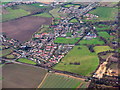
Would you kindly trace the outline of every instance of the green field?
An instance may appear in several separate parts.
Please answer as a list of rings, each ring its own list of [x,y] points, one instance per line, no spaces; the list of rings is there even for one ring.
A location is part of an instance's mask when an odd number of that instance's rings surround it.
[[[55,65],[56,66],[52,68],[58,70],[66,71],[70,72],[75,73],[86,76],[91,76],[91,73],[95,71],[95,70],[99,64],[99,60],[96,53],[91,53],[86,46],[79,46],[81,45],[77,46],[76,46],[69,52],[68,53],[61,61],[61,62]],[[75,62],[80,63],[80,65],[74,65],[72,64],[72,65],[69,63],[74,63]],[[79,48],[80,47],[80,50]]]
[[[36,16],[47,17],[53,17],[48,13],[43,13],[34,15],[32,16]]]
[[[80,4],[67,4],[63,6],[66,7],[72,7],[70,6],[80,7]]]
[[[73,19],[68,22],[72,23],[76,23],[80,22],[76,19]]]
[[[11,59],[15,58],[15,56],[11,54],[9,55],[7,55],[6,58]]]
[[[97,8],[89,12],[89,13],[94,14],[98,16],[100,16],[96,19],[102,21],[111,20],[115,20],[115,18],[118,14],[117,15],[118,11],[118,8],[108,7],[97,7]]]
[[[5,56],[13,52],[13,50],[9,49],[3,49],[5,50],[0,50],[0,57],[1,57]]]
[[[80,84],[80,83],[84,81],[72,78],[65,76],[55,74],[49,73],[45,80],[41,86],[40,88],[77,88]]]
[[[53,42],[55,43],[59,43],[70,44],[74,44],[81,38],[67,38],[61,37],[57,37],[55,41]]]
[[[105,51],[110,51],[108,50],[112,51],[115,49],[112,49],[108,46],[95,46],[94,49],[96,53],[104,52]]]
[[[57,12],[61,9],[59,8],[54,8],[56,9],[51,9],[53,10],[49,11],[50,15],[51,13],[53,17],[56,18],[60,18],[62,16],[67,16],[67,13],[63,13],[65,14]]]
[[[105,38],[106,39],[110,38],[111,37],[115,37],[110,35],[106,32],[98,32],[98,35]]]
[[[2,17],[2,21],[5,21],[17,18],[28,15],[29,13],[30,15],[30,13],[22,9],[15,9],[15,10],[8,7],[8,8],[5,9],[10,13],[6,14],[3,14]]]
[[[95,28],[97,31],[106,30],[110,30],[112,28],[109,26],[95,26]]]
[[[34,61],[23,58],[21,58],[16,61],[29,64],[36,65],[36,63]]]
[[[90,40],[86,40],[84,39],[79,42],[80,45],[86,44],[91,45],[98,45],[96,44],[101,45],[105,44],[104,43],[103,41],[98,38],[94,38]]]

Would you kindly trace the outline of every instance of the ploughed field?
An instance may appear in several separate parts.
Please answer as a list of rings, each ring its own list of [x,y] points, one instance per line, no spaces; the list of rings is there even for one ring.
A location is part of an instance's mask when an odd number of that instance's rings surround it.
[[[45,17],[33,16],[29,16],[25,17],[13,20],[7,22],[3,22],[2,25],[2,32],[3,32],[10,38],[12,38],[23,42],[29,40],[34,32],[36,32],[41,26],[42,25],[46,24],[47,25],[51,24],[52,22],[52,18],[46,18],[48,17],[43,18]]]
[[[7,64],[3,66],[2,69],[2,73],[3,79],[2,84],[3,88],[37,88],[38,86],[42,81],[47,72],[48,71],[46,71],[43,69],[36,67],[28,66],[20,64]]]

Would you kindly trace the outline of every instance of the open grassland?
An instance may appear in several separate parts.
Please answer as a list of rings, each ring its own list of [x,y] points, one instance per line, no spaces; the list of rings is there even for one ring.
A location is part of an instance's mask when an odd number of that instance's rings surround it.
[[[32,16],[36,16],[47,17],[53,17],[48,13],[43,13],[34,15]]]
[[[95,46],[94,49],[96,53],[104,52],[105,51],[110,51],[108,50],[112,51],[115,49],[112,49],[108,46]]]
[[[90,40],[86,40],[84,39],[79,42],[80,45],[86,44],[89,45],[103,45],[105,43],[103,41],[98,38],[94,38]]]
[[[6,21],[17,18],[28,15],[29,13],[30,15],[30,13],[22,9],[13,9],[9,7],[5,9],[9,12],[7,14],[3,14],[2,16],[2,20],[3,22]]]
[[[5,88],[37,88],[38,86],[42,81],[47,72],[47,71],[41,68],[29,66],[27,65],[28,66],[21,64],[7,64],[3,66],[2,69],[2,75],[4,79],[3,79],[2,83],[2,87]]]
[[[59,43],[70,44],[74,44],[81,38],[67,38],[61,37],[57,37],[55,41],[53,42],[55,43]]]
[[[86,46],[82,46],[78,45],[80,46],[76,46],[69,52],[68,53],[61,61],[61,62],[55,65],[55,67],[52,67],[57,70],[61,70],[70,72],[75,73],[86,76],[90,76],[92,72],[94,72],[97,67],[99,64],[99,60],[96,53],[91,53]],[[76,62],[81,64],[79,65],[73,65],[73,64],[71,65],[70,63],[74,63]]]
[[[43,83],[40,88],[77,88],[80,84],[81,83],[84,81],[80,80],[66,76],[59,75],[57,74],[49,73],[46,78],[44,82]]]
[[[13,52],[13,50],[9,49],[3,49],[5,50],[0,50],[0,57],[1,57],[5,56]]]
[[[16,61],[21,62],[23,63],[36,65],[36,63],[34,61],[23,58],[21,58]]]
[[[97,7],[97,8],[89,12],[89,13],[94,14],[98,16],[99,16],[96,21],[98,20],[99,21],[104,21],[111,20],[115,20],[116,16],[117,18],[118,12],[118,8],[108,7]]]

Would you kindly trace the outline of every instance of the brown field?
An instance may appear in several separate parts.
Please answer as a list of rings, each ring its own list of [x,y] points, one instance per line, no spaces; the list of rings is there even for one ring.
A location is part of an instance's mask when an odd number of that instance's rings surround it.
[[[43,69],[36,67],[23,65],[21,64],[6,64],[8,65],[4,65],[2,68],[2,74],[3,78],[2,85],[3,88],[37,88],[38,86],[42,81],[47,72],[48,71],[46,71]]]
[[[35,32],[39,29],[41,25],[46,24],[48,25],[52,23],[52,18],[45,18],[37,16],[29,16],[21,18],[14,20],[13,20],[6,22],[2,23],[2,32],[3,32],[10,38],[12,38],[23,42],[29,40],[34,32]]]

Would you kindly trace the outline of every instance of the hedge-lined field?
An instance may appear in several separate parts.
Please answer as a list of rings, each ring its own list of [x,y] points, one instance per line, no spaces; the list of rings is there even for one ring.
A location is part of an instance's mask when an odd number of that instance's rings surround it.
[[[80,46],[76,46],[69,52],[68,53],[61,61],[61,62],[54,66],[56,67],[53,67],[54,69],[59,70],[66,71],[70,72],[75,73],[86,76],[90,76],[92,72],[94,72],[97,67],[99,64],[99,60],[96,53],[91,53],[86,46],[82,46],[78,45]],[[80,65],[70,64],[71,63],[76,63],[74,62],[80,63]]]

